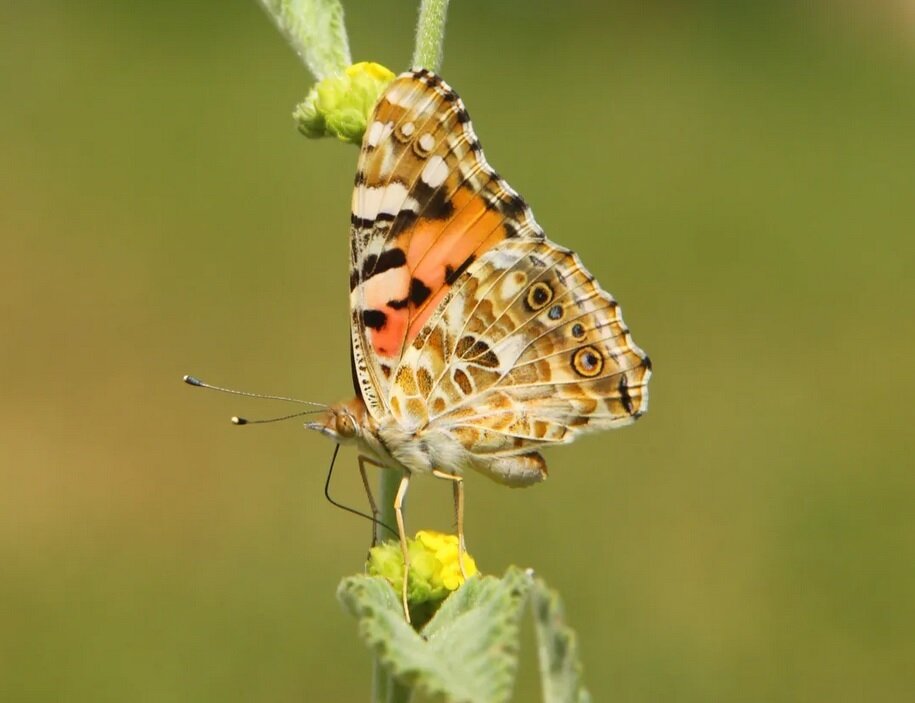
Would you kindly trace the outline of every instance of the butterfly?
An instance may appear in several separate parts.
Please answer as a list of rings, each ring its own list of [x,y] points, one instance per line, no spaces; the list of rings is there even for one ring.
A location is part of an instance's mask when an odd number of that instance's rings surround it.
[[[602,289],[573,252],[547,240],[526,202],[488,165],[462,99],[437,75],[422,68],[400,74],[381,95],[369,120],[359,156],[352,199],[350,263],[351,358],[355,398],[331,407],[318,421],[305,425],[341,444],[356,444],[364,482],[366,462],[403,472],[394,507],[405,563],[403,603],[407,619],[406,588],[409,569],[402,506],[412,475],[427,474],[453,481],[460,549],[463,555],[463,475],[471,468],[509,486],[525,486],[545,480],[548,471],[540,449],[570,442],[586,432],[629,425],[647,411],[650,358],[634,343],[613,297]]]

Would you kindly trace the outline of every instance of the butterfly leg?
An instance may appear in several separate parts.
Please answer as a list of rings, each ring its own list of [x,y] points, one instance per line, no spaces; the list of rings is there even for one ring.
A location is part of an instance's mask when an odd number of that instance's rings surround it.
[[[410,477],[410,473],[405,471],[401,480],[395,497],[394,508],[397,525],[404,562],[402,593],[402,604],[406,621],[410,624],[410,616],[407,598],[408,588],[408,579],[410,567],[410,562],[402,509],[405,496],[409,485]]]
[[[464,556],[466,553],[466,546],[463,527],[464,507],[464,496],[463,477],[435,470],[431,471],[435,477],[451,481],[452,483],[458,540],[459,551],[458,552],[458,561],[461,574],[465,581],[467,578],[464,565]]]
[[[365,465],[368,464],[380,468],[384,468],[381,464],[364,455],[359,455],[358,460],[359,471],[368,500],[370,506],[373,519],[372,526],[372,539],[371,546],[374,547],[378,544],[378,523],[380,514],[374,499],[367,476]]]

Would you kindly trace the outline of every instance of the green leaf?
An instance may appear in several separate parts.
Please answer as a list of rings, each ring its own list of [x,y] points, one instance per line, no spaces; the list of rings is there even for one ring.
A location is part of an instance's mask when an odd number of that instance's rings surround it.
[[[563,606],[559,594],[548,588],[541,579],[536,579],[531,590],[531,606],[535,622],[544,703],[589,703],[591,699],[582,682],[582,666],[579,658],[577,638],[573,630],[565,623]]]
[[[423,689],[428,695],[441,695],[454,703],[484,701],[496,703],[509,700],[517,667],[519,647],[519,620],[532,580],[517,568],[510,568],[502,579],[490,576],[472,578],[450,596],[418,635],[405,621],[398,596],[388,582],[379,577],[355,576],[344,579],[338,589],[338,599],[359,621],[359,634],[389,671],[403,683]]]

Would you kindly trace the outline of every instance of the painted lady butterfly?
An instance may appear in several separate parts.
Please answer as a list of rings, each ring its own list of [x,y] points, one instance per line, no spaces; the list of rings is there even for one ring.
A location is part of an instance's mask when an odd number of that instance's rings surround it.
[[[329,410],[320,421],[307,424],[338,443],[356,443],[360,452],[360,470],[365,480],[365,462],[403,471],[394,507],[406,559],[402,504],[412,474],[430,474],[453,481],[460,542],[463,551],[463,474],[469,467],[507,485],[522,486],[542,481],[548,473],[539,449],[569,442],[586,432],[629,424],[646,412],[651,365],[646,355],[633,342],[614,299],[601,289],[574,253],[547,240],[523,199],[487,164],[464,105],[454,91],[436,75],[421,68],[401,75],[390,84],[376,105],[363,140],[352,199],[350,282],[352,365],[356,397]]]

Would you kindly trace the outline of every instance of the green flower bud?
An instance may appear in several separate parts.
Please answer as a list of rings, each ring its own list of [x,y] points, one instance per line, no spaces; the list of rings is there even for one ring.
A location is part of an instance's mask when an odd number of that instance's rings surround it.
[[[305,99],[294,111],[293,116],[301,133],[310,138],[333,136],[345,142],[360,144],[370,115],[379,96],[395,76],[391,71],[377,63],[361,62],[349,66],[342,75],[328,77],[312,87]]]

